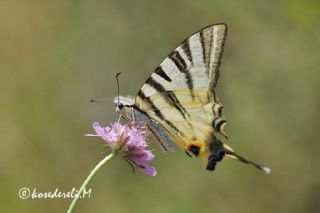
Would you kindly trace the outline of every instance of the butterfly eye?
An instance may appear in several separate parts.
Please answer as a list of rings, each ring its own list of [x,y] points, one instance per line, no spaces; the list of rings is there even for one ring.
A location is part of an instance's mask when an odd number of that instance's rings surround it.
[[[125,106],[121,103],[117,103],[116,106],[116,110],[119,114],[121,112],[124,107]]]

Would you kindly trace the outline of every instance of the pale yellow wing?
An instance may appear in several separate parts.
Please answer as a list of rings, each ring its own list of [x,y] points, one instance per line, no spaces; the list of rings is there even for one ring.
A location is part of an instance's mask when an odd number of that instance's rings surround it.
[[[152,131],[160,131],[159,136],[164,135],[164,137],[157,137],[159,142],[165,137],[167,142],[174,141],[187,152],[191,152],[196,156],[202,158],[207,165],[207,170],[214,170],[216,163],[222,160],[224,156],[230,156],[238,159],[246,163],[252,164],[261,169],[259,166],[236,155],[230,147],[222,143],[218,137],[220,135],[226,136],[222,128],[226,125],[226,121],[222,115],[222,106],[215,94],[215,89],[219,77],[221,60],[225,41],[227,33],[227,24],[215,24],[207,27],[197,32],[185,40],[173,51],[164,60],[155,70],[147,80],[136,96],[134,105],[132,106],[143,119],[150,122]]]
[[[137,99],[138,102],[141,101],[140,107],[147,113],[150,118],[156,121],[167,130],[173,141],[174,141],[183,149],[190,152],[199,157],[207,164],[209,156],[213,154],[213,151],[223,150],[223,145],[217,137],[220,134],[224,135],[223,128],[226,122],[222,115],[222,105],[216,100],[214,100],[214,96],[210,91],[202,89],[193,89],[194,97],[190,96],[188,89],[176,89],[176,90],[162,94],[153,94],[150,98],[150,103],[146,102],[141,99]],[[173,93],[175,96],[175,101],[180,103],[182,113],[181,113],[163,98],[164,95],[171,96]],[[163,116],[162,119],[159,119],[159,112],[155,111],[152,104],[149,104],[152,103],[160,109]]]

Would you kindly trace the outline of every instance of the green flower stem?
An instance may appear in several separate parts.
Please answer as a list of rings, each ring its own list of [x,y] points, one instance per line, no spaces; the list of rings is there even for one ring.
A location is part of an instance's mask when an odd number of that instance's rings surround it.
[[[107,162],[113,157],[116,155],[116,152],[111,152],[111,153],[104,158],[104,159],[99,162],[91,172],[84,182],[80,188],[78,192],[75,196],[72,202],[69,207],[67,212],[70,213],[72,213],[80,197],[84,190],[93,178],[99,169]]]

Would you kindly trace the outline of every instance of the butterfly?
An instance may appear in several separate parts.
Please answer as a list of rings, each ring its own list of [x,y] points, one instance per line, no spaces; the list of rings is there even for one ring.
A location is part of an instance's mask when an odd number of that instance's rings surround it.
[[[206,170],[214,170],[218,162],[225,158],[232,158],[253,166],[266,173],[270,173],[271,169],[259,165],[240,156],[229,146],[221,141],[228,138],[224,130],[226,124],[226,120],[223,114],[223,105],[219,100],[215,91],[219,77],[221,61],[228,29],[227,25],[223,23],[219,23],[205,27],[184,40],[178,47],[171,52],[155,70],[142,86],[135,97],[131,97],[117,96],[114,100],[117,112],[125,118],[130,119],[145,121],[149,127],[153,140],[156,141],[165,152],[170,153],[174,152],[174,144],[179,145],[186,153],[190,157],[193,155],[202,159],[206,166]]]

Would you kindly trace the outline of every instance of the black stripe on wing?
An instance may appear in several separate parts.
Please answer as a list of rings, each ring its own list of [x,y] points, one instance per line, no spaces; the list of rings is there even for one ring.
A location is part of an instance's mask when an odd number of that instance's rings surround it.
[[[172,80],[164,71],[161,66],[159,66],[155,69],[155,73],[157,74],[164,79],[169,82],[173,81]]]
[[[226,120],[220,117],[219,117],[215,119],[214,119],[212,123],[212,128],[213,126],[214,130],[220,133],[227,139],[228,139],[228,138],[223,129],[224,125],[225,127],[226,121]]]
[[[219,71],[221,65],[223,53],[226,39],[228,30],[228,26],[227,25],[222,23],[223,24],[217,24],[224,26],[224,30],[222,39],[221,48],[220,52],[219,53],[217,66],[215,67],[214,74],[215,72],[214,79],[211,81],[209,90],[213,91],[217,84],[219,77],[220,73],[220,69]]]
[[[206,61],[207,63],[207,59],[208,57],[206,53],[205,41],[203,33],[203,30],[201,30],[200,33],[200,40],[202,52],[203,63],[207,64]],[[207,72],[208,77],[209,76],[209,72]]]
[[[188,88],[193,99],[195,98],[195,96],[192,90],[194,87],[193,80],[190,71],[187,66],[186,62],[184,60],[181,56],[179,52],[175,50],[169,56],[169,58],[173,61],[176,66],[180,71],[181,72],[185,74],[185,78]],[[190,57],[192,58],[191,55]]]
[[[156,90],[157,90],[157,92],[161,93],[166,91],[163,85],[162,85],[156,81],[151,77],[145,82],[148,84]]]
[[[164,100],[172,106],[176,108],[184,118],[185,119],[186,119],[185,115],[188,114],[185,108],[183,107],[178,99],[174,93],[170,91],[166,91],[164,87],[159,83],[156,81],[151,77],[147,80],[146,84],[147,83],[159,92],[159,93],[164,99]]]
[[[222,117],[223,109],[224,107],[222,105],[215,103],[214,102],[212,109],[215,116],[216,117]]]
[[[169,153],[169,151],[165,144],[163,142],[159,137],[157,134],[149,124],[148,127],[152,134],[155,138],[157,142],[163,149],[166,153]]]
[[[178,133],[182,134],[182,132],[174,125],[168,120],[166,119],[165,118],[161,111],[157,108],[150,98],[145,96],[145,94],[140,90],[138,93],[139,98],[141,98],[141,100],[145,102],[150,106],[157,117],[161,120],[162,120],[170,127],[175,131]],[[135,104],[135,109],[136,109],[144,114],[148,117],[151,118],[149,114],[141,109],[137,106]]]
[[[193,63],[193,58],[191,52],[189,41],[188,39],[186,40],[185,40],[181,46],[184,51],[184,52],[186,55],[188,59],[191,63],[192,65]]]
[[[179,100],[173,92],[168,92],[168,96],[172,102],[176,109],[177,108],[181,114],[184,118],[185,120],[186,118],[185,114],[186,115],[190,116],[186,110],[180,102]]]
[[[183,58],[181,56],[179,52],[175,50],[175,51],[172,52],[169,56],[170,59],[174,62],[176,66],[180,71],[180,72],[184,72],[184,71],[187,67],[187,65]]]

